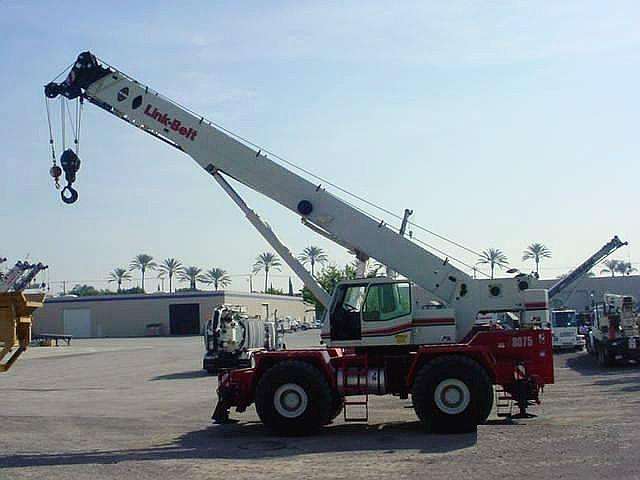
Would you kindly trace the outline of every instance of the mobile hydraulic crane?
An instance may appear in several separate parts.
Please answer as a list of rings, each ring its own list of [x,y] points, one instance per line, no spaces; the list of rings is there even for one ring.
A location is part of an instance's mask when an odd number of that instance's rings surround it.
[[[637,312],[635,299],[631,296],[606,293],[602,301],[597,302],[593,307],[593,326],[588,338],[587,348],[590,354],[597,356],[599,365],[603,367],[612,366],[619,362],[625,362],[631,360],[640,361],[640,317]]]
[[[549,288],[549,296],[552,307],[551,316],[551,327],[553,335],[553,343],[554,349],[576,349],[581,350],[585,344],[586,340],[578,331],[576,311],[563,306],[570,295],[569,287],[585,276],[592,268],[621,247],[628,245],[628,242],[624,242],[616,235],[592,255],[556,283]]]
[[[314,183],[278,164],[260,149],[172,101],[87,52],[80,54],[63,82],[45,85],[45,95],[49,98],[60,96],[93,104],[191,156],[203,168],[222,186],[251,222],[327,309],[321,335],[327,347],[257,353],[252,368],[232,370],[219,375],[218,400],[213,417],[215,421],[226,421],[230,407],[242,412],[254,402],[260,418],[268,428],[284,434],[307,433],[327,424],[344,409],[346,420],[367,420],[346,417],[346,406],[363,406],[368,414],[368,395],[392,394],[406,399],[411,395],[416,413],[428,430],[442,432],[468,431],[485,421],[493,407],[495,384],[501,401],[514,400],[523,415],[529,405],[538,401],[543,386],[554,382],[551,333],[543,327],[548,322],[548,295],[535,277],[522,274],[515,278],[478,280],[393,230],[389,225],[373,218]],[[397,278],[363,278],[339,283],[331,296],[321,288],[270,229],[240,197],[224,177],[230,177],[288,208],[314,231],[353,251],[359,259],[374,258],[403,277]],[[79,197],[73,186],[80,161],[72,149],[63,152],[60,163],[68,183],[61,192],[64,201],[71,204]],[[476,315],[485,312],[513,312],[519,318],[514,330],[474,327]],[[58,177],[63,173],[55,164],[51,175]]]

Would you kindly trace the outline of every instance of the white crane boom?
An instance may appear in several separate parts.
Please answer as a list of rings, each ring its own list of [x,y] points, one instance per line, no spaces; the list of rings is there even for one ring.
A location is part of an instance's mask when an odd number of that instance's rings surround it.
[[[550,299],[558,295],[572,284],[584,276],[598,263],[621,247],[628,245],[628,242],[622,242],[617,235],[616,235],[596,252],[579,265],[563,278],[549,288],[548,292]]]
[[[442,259],[398,234],[386,225],[377,221],[326,191],[321,185],[316,185],[271,160],[265,155],[197,115],[162,96],[112,67],[100,64],[92,54],[85,52],[79,56],[67,80],[61,86],[67,90],[57,92],[71,99],[80,95],[117,116],[154,135],[190,155],[200,166],[209,171],[218,170],[279,203],[335,237],[387,265],[445,301],[452,300],[457,284],[470,279],[468,275]]]
[[[285,168],[254,147],[209,121],[159,94],[114,68],[98,60],[89,51],[80,54],[65,81],[59,84],[52,82],[45,87],[45,93],[49,99],[61,95],[70,99],[79,97],[88,101],[186,153],[208,172],[220,172],[276,201],[301,217],[306,225],[356,252],[360,258],[372,257],[407,278],[426,291],[428,297],[456,310],[457,338],[462,338],[470,331],[478,312],[523,310],[528,309],[524,291],[538,286],[537,280],[529,276],[491,280],[475,280],[449,262],[426,250],[381,222],[371,217],[317,185]],[[62,191],[72,195],[69,204],[77,199],[77,193],[71,187],[80,160],[72,153],[60,161],[70,184]],[[416,297],[414,301],[418,310],[429,308],[423,300]]]

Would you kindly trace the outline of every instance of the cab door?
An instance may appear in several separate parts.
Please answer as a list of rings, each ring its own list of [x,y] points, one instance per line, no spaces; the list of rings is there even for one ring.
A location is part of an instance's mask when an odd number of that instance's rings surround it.
[[[362,325],[361,329],[362,341],[363,345],[401,345],[410,344],[412,340],[411,290],[409,282],[378,282],[369,284],[362,310]]]
[[[367,289],[367,283],[359,284],[345,284],[338,286],[334,296],[335,298],[330,314],[330,338],[332,342],[348,342],[361,340],[361,316]]]

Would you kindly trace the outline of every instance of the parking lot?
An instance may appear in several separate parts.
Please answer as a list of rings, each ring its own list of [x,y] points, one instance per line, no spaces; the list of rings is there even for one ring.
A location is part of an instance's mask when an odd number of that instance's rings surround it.
[[[631,366],[602,370],[584,352],[556,355],[556,384],[547,388],[537,418],[505,422],[493,417],[473,435],[425,435],[417,422],[410,402],[390,397],[372,397],[369,424],[346,424],[340,419],[316,436],[290,439],[272,436],[261,427],[253,408],[243,414],[231,414],[241,422],[231,425],[212,425],[210,419],[215,400],[216,381],[201,370],[202,341],[199,337],[173,338],[103,339],[74,341],[71,347],[30,349],[12,371],[0,377],[0,479],[49,478],[140,478],[234,478],[425,478],[640,478],[640,367]],[[318,344],[318,330],[288,335],[288,347]]]

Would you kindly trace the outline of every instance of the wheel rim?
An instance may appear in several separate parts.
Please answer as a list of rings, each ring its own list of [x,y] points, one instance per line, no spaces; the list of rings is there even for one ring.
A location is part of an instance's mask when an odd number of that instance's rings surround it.
[[[465,383],[457,379],[446,379],[439,383],[434,392],[434,400],[437,407],[443,412],[452,415],[458,414],[464,411],[468,406],[471,399],[471,395],[469,389]]]
[[[282,416],[288,418],[294,418],[298,417],[304,413],[308,405],[308,398],[307,394],[303,388],[296,384],[288,383],[279,387],[274,394],[274,406],[277,412]]]

